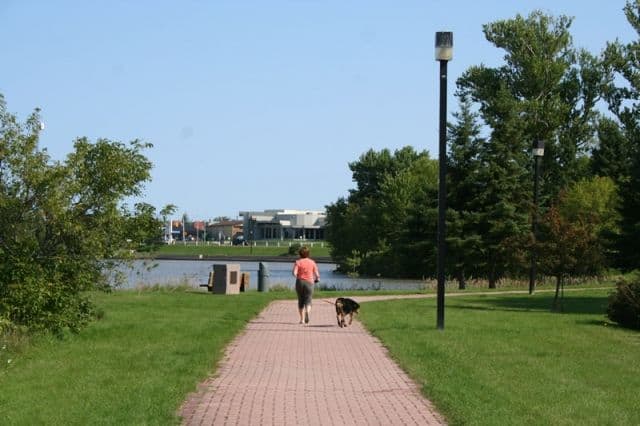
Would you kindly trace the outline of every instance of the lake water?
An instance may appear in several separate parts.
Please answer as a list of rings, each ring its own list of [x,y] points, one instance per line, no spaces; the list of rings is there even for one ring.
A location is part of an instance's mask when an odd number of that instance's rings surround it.
[[[132,269],[122,269],[128,278],[122,288],[133,288],[146,285],[180,285],[185,284],[197,288],[208,281],[209,272],[213,270],[213,265],[229,263],[239,264],[241,272],[250,272],[250,289],[254,291],[257,287],[258,271],[259,262],[224,262],[177,260],[157,260],[153,261],[135,261]],[[319,263],[318,266],[321,277],[320,286],[338,289],[396,289],[413,290],[425,288],[426,282],[419,280],[402,280],[378,278],[354,278],[335,272],[336,265]],[[292,273],[293,262],[264,262],[269,271],[266,286],[280,285],[293,288],[295,283]]]

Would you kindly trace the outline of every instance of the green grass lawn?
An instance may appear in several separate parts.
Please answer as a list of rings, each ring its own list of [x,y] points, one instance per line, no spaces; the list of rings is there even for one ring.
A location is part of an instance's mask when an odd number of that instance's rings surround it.
[[[608,291],[589,290],[565,294],[564,314],[550,313],[552,294],[474,296],[446,299],[445,331],[435,330],[435,300],[429,299],[369,302],[364,305],[360,317],[373,334],[380,338],[396,360],[422,387],[422,391],[453,424],[510,425],[514,424],[593,425],[640,425],[640,333],[619,328],[605,319]]]
[[[138,292],[129,291],[95,295],[106,316],[78,334],[66,336],[63,340],[52,338],[37,339],[10,363],[0,367],[0,425],[51,424],[68,425],[103,424],[177,424],[176,411],[188,393],[195,390],[195,385],[214,371],[226,345],[244,326],[274,298],[284,296],[274,293],[248,293],[233,297],[180,291]]]
[[[469,296],[447,298],[445,331],[435,330],[435,299],[421,299],[364,303],[360,317],[383,343],[452,424],[640,424],[640,333],[615,327],[604,319],[608,290],[589,290],[566,293],[564,314],[549,313],[552,294]],[[292,298],[293,292],[246,293],[234,297],[171,290],[138,292],[126,291],[95,295],[106,316],[75,335],[66,335],[63,339],[37,338],[19,354],[0,353],[0,424],[177,424],[177,409],[199,382],[214,372],[225,347],[245,324],[275,298]],[[335,297],[335,292],[317,293],[316,298]],[[380,294],[372,291],[357,294]]]
[[[288,252],[289,248],[287,244],[281,244],[279,247],[272,243],[268,246],[261,245],[256,247],[223,245],[222,246],[214,245],[182,245],[178,243],[172,245],[162,245],[156,253],[165,255],[206,256],[289,256]],[[311,257],[325,257],[329,256],[329,249],[326,243],[322,246],[315,242],[313,246],[309,245],[311,253]]]

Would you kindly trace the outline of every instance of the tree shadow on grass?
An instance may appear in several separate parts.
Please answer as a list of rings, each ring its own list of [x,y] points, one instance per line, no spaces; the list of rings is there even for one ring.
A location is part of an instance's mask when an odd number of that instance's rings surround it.
[[[529,311],[546,312],[552,311],[554,297],[552,295],[534,296],[506,296],[498,297],[490,296],[471,303],[465,301],[461,301],[457,304],[451,304],[450,308],[455,309],[488,310],[519,311],[525,312]],[[598,297],[592,296],[569,295],[565,294],[564,298],[559,303],[556,312],[567,314],[605,314],[607,306],[607,296]]]

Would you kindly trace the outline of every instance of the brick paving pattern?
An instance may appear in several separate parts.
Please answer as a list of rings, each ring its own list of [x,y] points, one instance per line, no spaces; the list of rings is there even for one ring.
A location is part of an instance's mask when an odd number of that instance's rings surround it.
[[[445,424],[444,420],[434,409],[431,403],[420,394],[416,384],[391,360],[386,349],[355,320],[351,326],[343,329],[337,326],[334,306],[317,299],[313,303],[310,324],[304,325],[298,324],[296,301],[277,301],[269,305],[229,346],[216,374],[200,385],[198,392],[191,395],[183,405],[180,412],[184,425],[428,425]]]

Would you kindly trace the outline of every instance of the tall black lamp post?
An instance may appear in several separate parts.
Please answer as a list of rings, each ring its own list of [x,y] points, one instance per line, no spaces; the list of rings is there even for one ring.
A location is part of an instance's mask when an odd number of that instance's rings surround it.
[[[446,163],[447,159],[446,152],[446,128],[447,106],[447,62],[452,59],[453,45],[453,32],[436,32],[435,45],[435,54],[436,60],[440,62],[440,92],[439,135],[439,174],[438,207],[438,249],[437,272],[437,328],[443,331],[444,327],[445,276],[446,244],[445,242],[446,232]]]
[[[533,294],[535,287],[537,268],[537,235],[538,213],[539,176],[540,172],[540,165],[542,158],[544,155],[544,141],[535,141],[532,150],[532,154],[534,158],[534,189],[533,193],[534,199],[533,203],[532,226],[532,232],[533,242],[531,254],[530,278],[529,285],[529,294]]]

